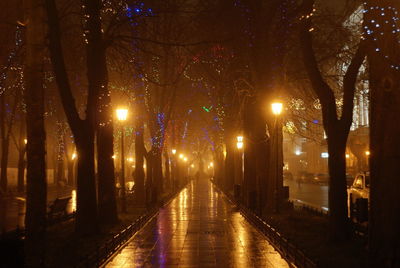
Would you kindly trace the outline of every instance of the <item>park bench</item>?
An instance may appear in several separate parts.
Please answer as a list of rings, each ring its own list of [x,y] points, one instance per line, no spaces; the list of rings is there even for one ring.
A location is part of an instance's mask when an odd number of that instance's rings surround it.
[[[69,195],[68,197],[56,198],[50,206],[49,205],[48,219],[52,220],[50,219],[60,218],[67,215],[67,211],[66,211],[69,200],[70,202],[71,197]]]

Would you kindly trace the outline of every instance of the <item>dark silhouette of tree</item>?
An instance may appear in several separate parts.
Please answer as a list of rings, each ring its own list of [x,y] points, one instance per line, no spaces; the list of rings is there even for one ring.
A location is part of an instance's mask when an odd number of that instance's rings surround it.
[[[58,87],[65,113],[71,130],[74,136],[78,156],[77,165],[77,200],[76,231],[81,234],[89,234],[97,232],[98,220],[95,181],[94,154],[95,120],[95,113],[97,106],[97,100],[102,83],[97,80],[95,71],[97,67],[92,64],[99,64],[96,59],[96,49],[102,50],[101,28],[99,15],[100,5],[97,1],[91,1],[85,5],[85,12],[89,17],[87,22],[88,32],[86,37],[88,43],[87,68],[88,81],[91,81],[88,86],[88,93],[85,119],[81,119],[76,106],[64,60],[64,54],[62,46],[58,11],[54,0],[45,0],[48,21],[49,33],[49,44],[50,56]]]
[[[47,202],[46,203],[47,193],[46,170],[45,157],[46,153],[45,146],[46,138],[44,122],[44,72],[43,63],[45,52],[45,32],[43,2],[39,0],[30,0],[25,2],[26,18],[27,23],[26,28],[26,60],[24,73],[25,83],[25,100],[27,112],[26,118],[27,136],[27,185],[26,208],[25,224],[26,234],[26,261],[27,267],[43,267],[45,243]]]
[[[400,234],[400,213],[400,202],[398,202],[399,188],[399,179],[398,172],[399,160],[398,156],[400,131],[397,121],[400,113],[399,96],[399,62],[400,56],[399,51],[399,37],[398,32],[393,32],[399,29],[398,25],[400,6],[398,1],[387,0],[383,1],[366,1],[364,17],[364,35],[368,44],[368,50],[370,93],[370,107],[371,111],[370,130],[370,160],[371,181],[370,204],[369,239],[370,254],[373,260],[372,267],[400,267],[400,248],[399,244]]]
[[[337,107],[334,92],[324,79],[317,62],[312,43],[312,28],[311,19],[313,15],[314,0],[304,2],[305,13],[302,18],[303,20],[300,36],[305,66],[314,91],[321,103],[324,129],[327,135],[328,150],[329,156],[328,161],[329,173],[330,177],[329,184],[329,192],[328,196],[330,209],[329,214],[330,231],[329,235],[332,240],[343,240],[349,237],[349,227],[347,213],[347,199],[346,166],[345,153],[347,140],[353,118],[353,114],[355,86],[360,68],[364,60],[366,51],[362,42],[353,57],[344,77],[343,82],[343,107],[340,115]]]

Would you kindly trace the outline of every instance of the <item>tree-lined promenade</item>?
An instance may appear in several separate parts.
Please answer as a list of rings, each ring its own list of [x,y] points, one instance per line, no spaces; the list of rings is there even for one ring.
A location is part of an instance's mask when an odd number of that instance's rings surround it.
[[[288,208],[283,181],[284,154],[283,135],[311,136],[327,145],[329,175],[327,244],[346,245],[355,238],[348,215],[348,200],[346,184],[346,149],[349,133],[355,126],[355,101],[360,94],[369,94],[370,142],[368,159],[371,175],[371,192],[369,200],[368,249],[370,267],[398,267],[400,262],[398,243],[400,234],[397,169],[398,129],[394,123],[398,117],[399,25],[399,4],[393,0],[360,2],[341,0],[329,2],[314,0],[295,1],[291,0],[220,0],[211,2],[175,0],[158,1],[112,0],[57,1],[53,0],[5,0],[0,5],[0,128],[1,150],[0,195],[3,200],[17,195],[26,200],[25,239],[24,247],[27,266],[42,267],[46,255],[45,242],[48,237],[48,195],[50,172],[57,188],[66,185],[76,190],[76,214],[73,220],[75,235],[84,241],[120,224],[132,205],[143,208],[156,206],[198,174],[205,171],[226,194],[234,196],[239,203],[263,219],[283,215]],[[123,120],[118,120],[116,111],[121,108],[128,112]],[[8,175],[7,168],[16,168],[16,179]]]

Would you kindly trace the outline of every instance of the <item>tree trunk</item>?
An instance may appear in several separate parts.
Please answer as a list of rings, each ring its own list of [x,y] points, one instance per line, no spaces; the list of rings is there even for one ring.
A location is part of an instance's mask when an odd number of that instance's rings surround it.
[[[9,140],[6,133],[7,132],[6,127],[6,113],[5,108],[6,110],[5,103],[5,91],[0,97],[0,121],[1,147],[0,178],[0,193],[6,193],[8,189],[8,181],[7,174],[8,162],[9,144]]]
[[[254,107],[253,99],[249,99],[245,106],[243,123],[244,139],[244,166],[243,189],[243,201],[246,206],[251,209],[256,209],[257,196],[256,175],[256,145],[254,142],[254,122],[255,118],[253,109]]]
[[[172,188],[171,178],[171,174],[170,161],[169,155],[167,151],[164,151],[165,165],[165,178],[164,189],[168,191],[169,190]]]
[[[151,159],[151,170],[147,169],[149,170],[147,171],[152,173],[152,202],[158,202],[163,192],[163,184],[162,163],[162,153],[160,149],[158,148],[153,148],[151,152],[150,151]]]
[[[61,37],[58,13],[55,0],[45,0],[48,21],[49,35],[49,47],[52,64],[65,114],[74,137],[77,151],[77,201],[76,232],[82,235],[89,235],[98,232],[96,189],[95,180],[94,157],[94,116],[97,106],[96,104],[99,92],[99,85],[90,83],[88,89],[88,93],[86,109],[86,119],[82,121],[76,108],[74,97],[71,88],[64,60],[64,56],[61,44]],[[94,65],[92,61],[96,62],[94,58],[97,56],[88,47],[88,80],[93,80],[96,75]],[[86,5],[91,12],[98,7],[98,1],[93,1]],[[91,23],[100,24],[99,18],[95,16],[90,17]],[[89,44],[93,44],[92,36],[90,36],[90,40]],[[97,35],[99,31],[95,31]],[[90,32],[90,35],[94,33]]]
[[[151,151],[147,154],[146,161],[146,178],[145,185],[146,201],[146,205],[150,206],[151,205],[154,198],[153,197],[153,185],[154,183],[153,178],[153,174],[152,169],[153,171],[153,162],[154,162],[152,153]]]
[[[379,1],[371,0],[365,8],[365,14],[364,25],[374,30],[372,34],[367,36],[370,43],[368,54],[370,73],[370,107],[371,111],[370,144],[370,167],[371,175],[369,235],[369,249],[373,261],[372,266],[385,268],[392,267],[400,267],[400,204],[399,200],[400,184],[399,175],[400,153],[400,127],[397,122],[400,114],[400,84],[398,66],[398,59],[400,55],[400,50],[398,42],[398,35],[391,34],[393,19],[398,18],[398,14],[393,13],[400,8],[398,1],[390,0]],[[375,6],[379,7],[376,11],[371,8]],[[380,29],[375,28],[378,24],[382,25]],[[385,8],[384,15],[380,9]],[[376,52],[378,47],[381,52]],[[381,32],[386,34],[380,36]],[[389,24],[384,23],[389,20]]]
[[[25,145],[22,146],[24,147],[19,149],[18,160],[18,164],[17,183],[17,189],[19,193],[23,193],[25,190],[25,166],[26,168],[25,154],[26,148],[25,150]]]
[[[98,202],[99,218],[101,222],[112,224],[118,221],[116,197],[115,183],[113,153],[113,127],[111,121],[111,116],[112,112],[109,105],[105,105],[101,109],[102,111],[99,116],[107,118],[107,123],[100,123],[97,130],[97,158],[98,180]]]
[[[347,134],[344,138],[338,133],[342,132],[337,130],[332,133],[328,133],[328,152],[329,156],[328,160],[329,176],[330,174],[328,198],[329,204],[329,215],[330,219],[329,224],[329,237],[331,241],[341,241],[349,238],[350,234],[349,221],[347,215],[348,215],[347,196],[346,171],[346,161],[345,154],[346,150]]]
[[[226,132],[228,132],[225,139],[226,150],[225,163],[225,180],[224,187],[228,192],[233,191],[234,185],[234,178],[235,172],[234,174],[235,169],[234,166],[236,139],[235,132],[234,134],[232,128],[226,128]]]
[[[300,32],[300,41],[305,65],[313,90],[316,94],[322,106],[323,125],[328,137],[328,149],[329,157],[328,162],[330,179],[329,182],[329,204],[330,214],[329,219],[330,231],[329,235],[331,240],[336,241],[342,241],[349,238],[347,207],[346,167],[345,152],[347,140],[353,117],[355,86],[357,81],[359,70],[364,61],[365,55],[365,49],[362,41],[358,46],[357,50],[352,59],[343,79],[343,104],[340,119],[337,108],[335,94],[332,88],[327,84],[322,75],[317,62],[313,48],[312,36],[310,30],[312,26],[311,21],[312,16],[303,16],[302,28]],[[303,4],[305,14],[312,14],[314,6],[314,0],[306,0]]]
[[[80,137],[76,137],[76,147],[78,155],[77,168],[77,201],[76,224],[75,228],[77,233],[83,235],[88,235],[96,233],[98,231],[96,194],[96,190],[94,174],[95,169],[94,166],[94,145],[93,138],[94,134],[88,126],[83,132],[87,135]]]
[[[145,186],[144,182],[145,178],[144,167],[143,168],[145,151],[144,141],[143,131],[144,132],[143,120],[138,116],[135,122],[135,165],[134,177],[135,183],[135,193],[137,200],[139,204],[145,204],[146,197],[145,192]]]
[[[27,21],[28,21],[26,35],[26,67],[24,72],[25,82],[25,100],[27,112],[26,118],[27,134],[27,186],[26,209],[25,223],[26,235],[26,267],[43,267],[45,245],[47,197],[46,172],[45,157],[46,153],[45,148],[45,141],[46,139],[44,121],[44,96],[43,77],[44,73],[43,66],[44,53],[45,49],[44,42],[44,23],[43,2],[39,0],[26,0],[25,5]]]
[[[23,193],[25,190],[25,169],[26,165],[25,156],[26,151],[25,136],[26,138],[25,129],[25,123],[21,121],[20,129],[20,133],[18,141],[19,141],[18,152],[18,163],[17,184],[17,189],[19,193]]]

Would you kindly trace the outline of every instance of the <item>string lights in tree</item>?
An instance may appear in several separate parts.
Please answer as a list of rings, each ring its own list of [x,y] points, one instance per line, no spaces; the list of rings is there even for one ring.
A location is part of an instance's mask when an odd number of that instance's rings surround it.
[[[364,2],[364,8],[363,12],[365,15],[369,15],[368,21],[364,21],[364,28],[363,26],[364,33],[362,38],[368,40],[372,41],[374,45],[374,49],[375,53],[381,56],[387,62],[391,69],[399,71],[400,69],[399,59],[394,59],[389,56],[389,51],[388,51],[380,45],[383,39],[393,39],[397,41],[397,44],[400,44],[399,36],[400,36],[399,14],[398,10],[394,7],[390,6],[371,6]]]

